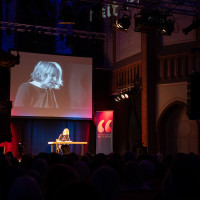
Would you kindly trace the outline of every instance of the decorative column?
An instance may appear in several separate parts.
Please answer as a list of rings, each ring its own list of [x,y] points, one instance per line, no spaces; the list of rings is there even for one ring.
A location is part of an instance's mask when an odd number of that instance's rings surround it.
[[[141,109],[142,131],[142,140],[143,144],[147,149],[148,153],[152,153],[155,152],[156,146],[155,148],[156,119],[156,111],[155,98],[156,72],[158,68],[158,58],[157,58],[159,46],[159,42],[160,38],[159,33],[141,33],[141,38],[142,68],[142,84],[141,105]]]

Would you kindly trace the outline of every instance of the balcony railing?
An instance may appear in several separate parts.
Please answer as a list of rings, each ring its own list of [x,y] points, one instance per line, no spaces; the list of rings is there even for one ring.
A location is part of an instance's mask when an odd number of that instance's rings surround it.
[[[159,59],[158,78],[157,82],[159,83],[174,82],[187,81],[188,76],[194,71],[199,71],[200,67],[200,54],[196,54],[184,53],[186,54],[181,54],[164,56],[160,56]]]
[[[158,84],[167,83],[186,81],[187,81],[188,76],[194,71],[200,71],[200,53],[194,53],[196,54],[189,53],[186,53],[182,54],[176,54],[172,55],[160,56],[158,57],[159,63],[157,73],[155,76],[156,81]],[[137,78],[141,79],[142,77],[141,71],[142,67],[142,63],[141,61],[137,61],[137,62],[131,64],[127,66],[113,70],[112,85],[112,94],[114,94],[118,93],[122,90],[128,89],[133,87],[135,82]]]
[[[113,70],[112,89],[112,94],[118,93],[122,90],[130,89],[135,86],[133,84],[141,78],[141,60],[130,65],[123,67],[122,68]]]

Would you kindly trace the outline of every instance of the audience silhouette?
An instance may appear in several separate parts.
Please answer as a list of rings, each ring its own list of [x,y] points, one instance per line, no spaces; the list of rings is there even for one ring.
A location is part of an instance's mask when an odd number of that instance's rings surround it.
[[[27,175],[23,175],[15,179],[12,184],[8,195],[8,200],[28,200],[26,199],[33,200],[43,200],[44,198],[42,194],[41,190],[37,182],[32,177]]]
[[[55,153],[44,153],[42,152],[37,155],[25,154],[19,160],[13,156],[12,152],[0,155],[0,199],[4,200],[21,199],[41,200],[68,199],[77,199],[86,198],[100,200],[191,200],[200,199],[200,161],[199,156],[192,153],[179,153],[175,155],[166,154],[166,155],[159,154],[149,155],[138,155],[134,152],[128,151],[122,154],[113,152],[107,155],[102,153],[92,154],[88,152],[83,155],[78,155],[74,153],[63,155]]]

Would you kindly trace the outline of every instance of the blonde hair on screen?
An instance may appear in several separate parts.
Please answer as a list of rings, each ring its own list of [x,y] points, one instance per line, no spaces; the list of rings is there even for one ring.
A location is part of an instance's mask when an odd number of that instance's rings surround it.
[[[36,65],[32,73],[31,72],[31,77],[34,81],[41,82],[45,82],[43,81],[47,78],[48,74],[52,73],[55,68],[56,71],[56,75],[57,79],[55,87],[55,89],[59,89],[63,84],[62,75],[62,69],[60,65],[56,62],[43,61],[39,61]]]

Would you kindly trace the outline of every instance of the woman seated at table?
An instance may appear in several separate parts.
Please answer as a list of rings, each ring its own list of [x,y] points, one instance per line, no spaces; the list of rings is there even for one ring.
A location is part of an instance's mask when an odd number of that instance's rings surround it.
[[[59,137],[57,141],[59,142],[60,141],[71,141],[69,137],[69,129],[67,128],[65,128],[61,134],[60,133]],[[67,144],[63,145],[59,145],[58,149],[59,147],[59,151],[60,149],[63,153],[64,154],[69,154],[70,152],[70,146]]]

